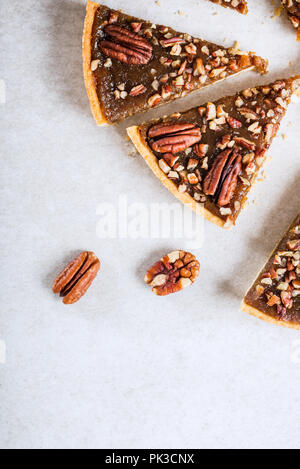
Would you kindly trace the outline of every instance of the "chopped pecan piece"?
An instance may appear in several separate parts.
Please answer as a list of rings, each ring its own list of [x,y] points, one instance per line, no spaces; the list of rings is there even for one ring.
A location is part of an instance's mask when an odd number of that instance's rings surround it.
[[[276,134],[278,130],[279,126],[278,124],[268,123],[270,124],[266,124],[264,128],[265,136],[265,140],[267,143],[271,143],[272,140]]]
[[[199,274],[200,264],[192,254],[184,251],[175,251],[162,258],[162,259],[149,269],[145,277],[145,282],[151,286],[154,293],[159,296],[164,296],[178,292],[194,283]]]
[[[228,147],[231,141],[231,136],[230,134],[226,134],[217,142],[216,147],[217,148],[223,150]]]
[[[296,232],[300,217],[300,213],[287,232],[277,246],[262,272],[257,279],[254,285],[245,298],[244,304],[251,306],[252,312],[257,311],[258,318],[262,314],[269,316],[279,322],[283,321],[287,322],[289,327],[300,329],[299,302],[300,298],[300,269],[299,265],[300,257],[300,239],[295,239]],[[253,291],[261,287],[259,285],[264,285],[265,289],[258,303]]]
[[[268,306],[272,307],[272,306],[280,304],[281,300],[277,295],[272,295],[269,300],[267,304],[268,304]]]
[[[147,90],[145,86],[141,84],[142,85],[138,85],[132,88],[129,94],[134,97],[145,93]]]
[[[242,158],[237,150],[228,149],[219,154],[215,160],[211,169],[204,180],[203,188],[205,195],[211,195],[217,204],[221,207],[223,207],[229,204],[234,194],[242,167]]]
[[[171,153],[175,154],[185,150],[201,140],[201,129],[194,124],[166,123],[155,125],[149,129],[148,136],[150,140],[149,142],[153,150],[159,153]]]
[[[230,127],[234,129],[237,129],[242,127],[242,122],[230,116],[227,119],[227,121]]]
[[[65,304],[72,304],[78,301],[86,292],[97,275],[100,268],[100,262],[93,252],[82,252],[79,256],[69,263],[67,267],[59,274],[53,284],[52,289],[55,294],[60,294],[61,297],[64,297],[63,302]]]
[[[118,16],[119,16],[117,12],[113,12],[110,14],[109,23],[110,24],[112,24],[117,22],[118,20]]]
[[[299,0],[281,0],[282,5],[283,5],[287,12],[289,18],[294,28],[297,29],[297,40],[300,41],[300,5]]]
[[[179,44],[177,45],[184,44],[185,42],[185,40],[179,37],[174,37],[164,40],[162,40],[161,43],[164,47],[168,48],[169,47],[174,47],[172,46]]]
[[[137,34],[130,31],[125,28],[114,24],[106,26],[104,31],[111,40],[104,40],[99,43],[100,48],[104,54],[113,59],[116,59],[124,63],[134,65],[140,65],[147,64],[152,57],[153,47],[146,39],[144,39]]]
[[[290,102],[293,91],[300,84],[300,80],[297,76],[286,80],[281,80],[266,86],[249,88],[232,96],[225,97],[193,108],[185,112],[176,112],[170,116],[148,122],[139,127],[134,127],[128,132],[136,146],[149,164],[147,153],[140,150],[140,138],[152,154],[151,165],[153,171],[165,184],[171,192],[178,191],[175,195],[184,194],[179,199],[196,210],[199,208],[194,202],[204,203],[204,217],[209,211],[215,223],[226,229],[236,221],[245,205],[248,193],[259,176],[259,170],[263,164],[272,139],[278,131],[280,123]],[[278,114],[276,110],[278,96],[284,103],[282,114]],[[172,167],[174,158],[164,159],[165,151],[179,157]],[[221,50],[212,50],[209,55],[224,58]],[[158,169],[158,163],[163,171],[173,181],[167,185],[167,180]],[[197,129],[196,140],[201,140],[191,146],[192,142],[185,137],[194,138],[195,126]],[[162,162],[157,163],[163,159],[168,166]],[[265,89],[269,88],[268,95]],[[190,60],[185,56],[184,60]]]
[[[206,118],[208,120],[212,120],[216,118],[216,107],[214,103],[209,102],[207,105]]]
[[[138,33],[140,30],[142,26],[142,23],[140,22],[132,22],[131,24],[132,30],[136,33]]]

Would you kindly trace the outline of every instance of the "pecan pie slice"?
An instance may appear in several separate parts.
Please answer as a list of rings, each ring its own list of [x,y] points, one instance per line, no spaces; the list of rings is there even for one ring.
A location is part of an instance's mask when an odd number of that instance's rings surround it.
[[[300,330],[300,213],[272,254],[268,262],[247,294],[242,305],[242,310],[266,321]]]
[[[297,29],[297,40],[300,41],[300,0],[281,0],[281,2],[285,9],[291,22],[295,29]]]
[[[223,98],[214,103],[211,102],[183,113],[177,113],[169,117],[127,129],[129,136],[154,173],[177,198],[211,221],[222,227],[229,228],[234,224],[247,199],[247,195],[257,176],[259,170],[265,159],[266,153],[279,129],[281,120],[284,116],[293,93],[300,84],[300,76],[279,80],[272,84],[244,90],[233,96]]]
[[[95,119],[99,125],[112,124],[132,115],[166,103],[172,100],[180,98],[191,92],[247,70],[255,69],[261,73],[266,73],[267,62],[253,53],[242,52],[237,47],[227,48],[175,31],[168,27],[154,24],[138,19],[89,1],[87,7],[87,11],[83,39],[83,62],[86,87]]]
[[[228,7],[233,9],[239,12],[239,13],[246,14],[248,13],[247,1],[245,0],[209,0],[212,2],[216,4],[222,5],[224,7]]]

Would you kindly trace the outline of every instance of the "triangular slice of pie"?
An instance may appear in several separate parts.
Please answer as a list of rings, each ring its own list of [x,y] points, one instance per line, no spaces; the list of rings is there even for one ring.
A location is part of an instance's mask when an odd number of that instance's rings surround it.
[[[300,330],[300,214],[299,214],[272,254],[268,262],[247,294],[242,305],[242,310],[268,322]]]
[[[221,46],[175,31],[168,27],[157,25],[138,19],[89,1],[87,5],[87,9],[83,39],[83,62],[86,87],[95,119],[99,125],[112,124],[137,113],[166,103],[172,100],[182,97],[191,92],[247,70],[255,69],[262,73],[266,72],[267,62],[253,53],[243,52],[235,47],[227,49]]]
[[[224,7],[228,7],[233,9],[239,12],[239,13],[246,14],[248,13],[247,1],[245,0],[209,0],[216,4],[218,4]]]
[[[229,228],[234,224],[246,200],[249,191],[265,158],[266,153],[279,129],[280,123],[286,111],[293,92],[300,84],[300,76],[279,80],[272,84],[245,90],[233,96],[223,98],[214,103],[210,102],[183,113],[178,113],[169,117],[127,129],[129,136],[154,173],[176,197],[209,220],[222,227]]]
[[[281,0],[281,2],[285,9],[287,13],[290,20],[297,31],[297,40],[300,41],[300,2],[297,0]]]

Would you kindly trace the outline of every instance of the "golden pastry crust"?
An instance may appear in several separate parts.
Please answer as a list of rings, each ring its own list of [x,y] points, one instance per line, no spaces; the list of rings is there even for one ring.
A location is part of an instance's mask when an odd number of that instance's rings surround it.
[[[242,311],[247,313],[258,318],[274,325],[278,325],[284,327],[297,330],[300,330],[300,324],[296,324],[291,322],[285,322],[281,320],[277,320],[274,318],[249,305],[245,303],[245,301],[242,302],[241,309]]]
[[[138,151],[144,159],[155,175],[163,184],[175,197],[194,211],[216,225],[226,229],[228,229],[232,226],[228,226],[224,220],[214,215],[197,202],[187,193],[180,193],[177,187],[165,174],[160,168],[158,164],[157,159],[143,138],[141,134],[138,126],[134,126],[127,129],[128,136],[129,136]]]
[[[82,43],[83,67],[84,76],[85,84],[90,103],[90,105],[92,112],[97,124],[100,126],[107,125],[108,122],[101,108],[100,102],[98,98],[96,89],[96,85],[91,68],[91,53],[92,35],[93,27],[95,16],[100,5],[96,3],[89,0],[87,4],[86,14],[84,28]]]

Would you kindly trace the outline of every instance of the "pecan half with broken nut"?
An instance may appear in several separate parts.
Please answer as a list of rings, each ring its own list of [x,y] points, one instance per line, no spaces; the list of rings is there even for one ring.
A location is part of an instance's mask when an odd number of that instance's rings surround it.
[[[161,124],[155,125],[149,129],[148,136],[150,140],[149,143],[153,150],[159,153],[172,153],[174,154],[183,151],[197,143],[201,140],[201,133],[200,128],[193,124],[188,123],[184,124],[176,123],[165,123]]]
[[[152,45],[148,41],[137,34],[115,24],[107,25],[104,31],[110,40],[104,40],[99,43],[99,46],[102,52],[107,56],[111,58],[116,59],[124,63],[134,65],[143,65],[149,63],[152,57],[153,49]]]
[[[52,289],[55,294],[60,294],[61,297],[64,297],[63,302],[65,304],[72,304],[78,301],[86,292],[97,275],[100,268],[100,262],[93,252],[82,252],[79,256],[69,263],[67,267],[58,275],[53,284]]]
[[[213,196],[214,201],[221,207],[223,207],[229,204],[234,194],[242,167],[242,158],[237,149],[227,149],[218,155],[215,160],[211,169],[204,180],[203,189],[205,194]]]
[[[193,254],[178,250],[169,254],[164,257],[152,267],[148,271],[145,277],[145,282],[151,286],[154,293],[159,296],[164,296],[178,292],[193,284],[199,274],[200,264]]]

